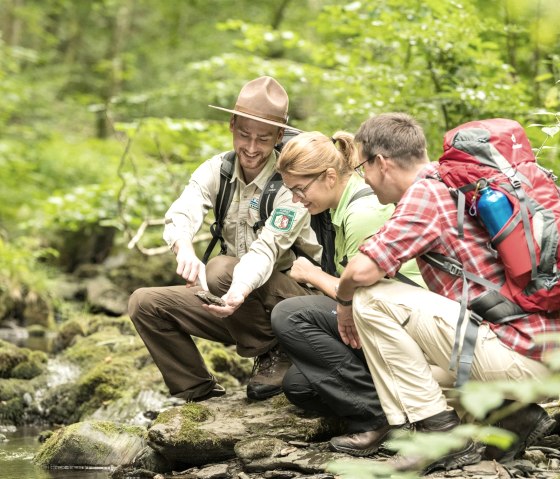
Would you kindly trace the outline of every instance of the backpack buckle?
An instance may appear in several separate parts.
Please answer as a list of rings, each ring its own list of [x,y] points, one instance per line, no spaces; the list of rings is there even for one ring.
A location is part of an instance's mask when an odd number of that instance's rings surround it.
[[[462,267],[454,264],[449,263],[447,266],[447,270],[449,274],[451,274],[455,276],[462,276],[462,271],[463,273]]]

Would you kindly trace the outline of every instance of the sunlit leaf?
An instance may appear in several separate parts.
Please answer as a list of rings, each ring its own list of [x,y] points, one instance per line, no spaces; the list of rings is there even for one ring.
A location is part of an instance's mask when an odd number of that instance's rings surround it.
[[[543,127],[541,130],[546,134],[551,137],[555,136],[560,130],[560,127],[556,126],[551,126],[553,127]]]
[[[500,406],[505,398],[503,392],[491,384],[473,381],[470,381],[463,386],[461,393],[461,403],[463,407],[476,417],[480,419],[485,417],[488,412]]]
[[[485,427],[481,427],[477,436],[477,440],[486,444],[495,446],[505,450],[512,445],[516,438],[515,434],[507,430],[495,427],[489,426]]]

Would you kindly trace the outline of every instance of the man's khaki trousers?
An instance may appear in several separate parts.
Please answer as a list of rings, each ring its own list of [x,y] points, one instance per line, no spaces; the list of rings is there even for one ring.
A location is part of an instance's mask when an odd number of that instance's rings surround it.
[[[384,279],[370,287],[357,289],[353,303],[354,319],[382,407],[390,425],[400,425],[408,421],[412,423],[432,416],[446,409],[446,400],[439,383],[454,383],[455,371],[449,371],[450,357],[454,342],[460,307],[459,303],[418,287],[410,286],[397,281]],[[515,381],[526,379],[543,379],[550,373],[545,365],[515,352],[501,342],[484,322],[479,328],[470,379],[482,381],[502,380]],[[449,373],[449,378],[435,378],[430,363],[440,367],[439,371]],[[468,321],[464,320],[463,329]]]

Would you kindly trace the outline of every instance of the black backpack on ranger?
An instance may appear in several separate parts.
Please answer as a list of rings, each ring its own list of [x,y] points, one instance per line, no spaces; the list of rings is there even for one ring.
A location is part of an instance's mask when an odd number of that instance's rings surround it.
[[[230,151],[224,155],[220,171],[220,185],[216,201],[216,206],[214,210],[215,222],[209,227],[212,238],[204,254],[202,261],[206,264],[216,244],[220,240],[220,254],[227,254],[227,249],[222,233],[224,220],[232,200],[234,190],[234,186],[231,182],[235,160],[235,151]],[[334,260],[335,246],[334,248],[335,232],[328,209],[321,213],[311,216],[311,226],[316,234],[318,242],[323,248],[321,263],[322,270],[332,275],[336,275],[336,266]],[[275,172],[268,180],[259,200],[259,211],[260,219],[252,226],[255,232],[262,228],[272,212],[275,197],[282,185],[281,173]],[[315,264],[318,263],[293,244],[292,249],[297,256],[303,256]]]

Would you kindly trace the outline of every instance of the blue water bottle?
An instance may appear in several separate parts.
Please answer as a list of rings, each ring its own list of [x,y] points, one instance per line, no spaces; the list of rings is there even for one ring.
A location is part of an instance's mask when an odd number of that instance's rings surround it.
[[[505,194],[499,191],[493,190],[488,186],[486,186],[480,190],[480,195],[477,204],[478,213],[490,235],[493,238],[513,214],[512,206]]]

